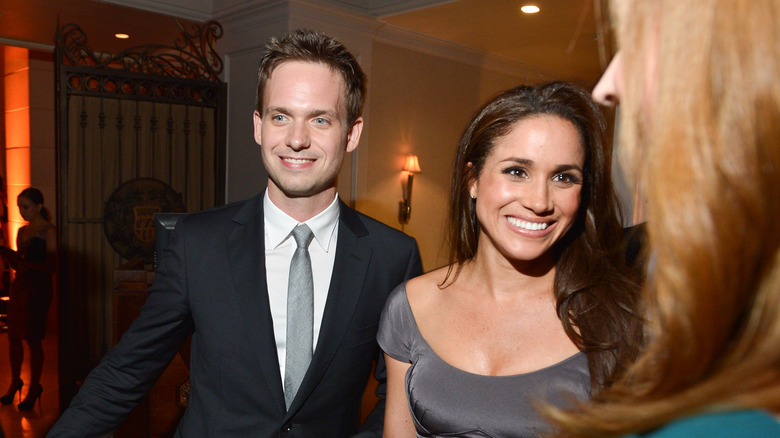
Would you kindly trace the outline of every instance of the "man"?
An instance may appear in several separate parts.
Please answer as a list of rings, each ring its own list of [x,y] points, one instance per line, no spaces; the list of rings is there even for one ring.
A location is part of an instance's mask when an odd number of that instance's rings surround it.
[[[345,154],[356,149],[364,123],[361,117],[366,78],[353,56],[338,42],[319,33],[296,31],[279,40],[272,39],[259,67],[255,134],[269,178],[266,193],[248,201],[189,215],[181,219],[161,260],[148,300],[137,320],[91,374],[49,435],[54,438],[104,436],[116,428],[153,384],[192,331],[189,404],[179,424],[176,437],[345,437],[357,433],[360,402],[374,359],[381,357],[374,337],[385,298],[396,285],[422,272],[419,252],[413,239],[347,207],[336,196],[336,178]],[[381,400],[360,431],[368,436],[381,434],[385,401]],[[376,376],[381,383],[377,393],[384,396],[385,364],[379,359]],[[298,296],[299,290],[310,290],[309,301]]]

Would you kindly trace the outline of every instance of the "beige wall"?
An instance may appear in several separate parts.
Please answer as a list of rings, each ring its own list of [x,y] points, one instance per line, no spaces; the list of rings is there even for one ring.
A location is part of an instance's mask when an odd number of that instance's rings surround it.
[[[450,179],[456,144],[470,117],[485,101],[502,90],[525,83],[537,82],[548,78],[528,64],[519,63],[394,27],[374,18],[305,0],[289,0],[271,4],[255,5],[248,3],[218,11],[215,16],[222,24],[225,32],[219,48],[226,61],[225,80],[229,85],[227,196],[229,202],[247,198],[264,189],[266,177],[252,133],[251,116],[254,105],[255,81],[254,72],[269,34],[278,35],[297,27],[306,27],[323,31],[341,40],[358,59],[368,77],[368,92],[364,115],[364,131],[357,151],[346,158],[339,177],[338,191],[342,199],[362,212],[415,237],[419,244],[425,269],[430,270],[446,263],[448,248],[445,244],[445,227]],[[422,173],[415,176],[411,220],[403,229],[398,220],[398,204],[402,195],[402,164],[407,153],[418,154]]]
[[[51,54],[19,47],[7,46],[0,46],[4,58],[3,69],[5,136],[5,168],[3,172],[7,186],[10,237],[11,242],[15,242],[17,229],[25,223],[16,206],[16,198],[21,191],[30,186],[40,189],[44,196],[45,204],[52,216],[52,220],[56,222],[56,178],[55,155],[54,78],[54,62]]]
[[[473,114],[482,104],[500,91],[529,81],[528,75],[495,72],[472,61],[466,62],[377,41],[373,46],[371,71],[369,76],[370,124],[370,136],[362,140],[359,147],[360,161],[366,168],[360,173],[357,209],[387,224],[403,230],[418,240],[426,272],[447,263],[447,248],[445,231],[450,181],[457,143],[463,130]],[[402,167],[405,156],[410,153],[418,155],[422,172],[414,177],[411,220],[403,228],[398,220],[398,206],[402,193]]]

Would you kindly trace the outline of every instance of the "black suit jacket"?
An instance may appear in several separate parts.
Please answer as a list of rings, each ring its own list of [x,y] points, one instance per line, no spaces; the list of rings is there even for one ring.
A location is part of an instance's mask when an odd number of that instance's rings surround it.
[[[376,376],[381,383],[377,393],[383,397],[385,386],[385,368],[375,339],[379,318],[388,293],[398,284],[422,273],[421,261],[415,240],[340,203],[338,241],[332,277],[317,346],[310,367],[288,412],[285,406],[266,284],[262,195],[250,200],[182,217],[171,237],[170,248],[163,252],[152,288],[139,317],[91,373],[48,437],[82,437],[104,436],[117,428],[151,387],[191,332],[192,336],[190,368],[191,391],[188,406],[180,422],[176,437],[345,437],[357,433],[360,404],[374,359],[379,359]],[[365,435],[380,434],[383,425],[384,397],[362,428]]]

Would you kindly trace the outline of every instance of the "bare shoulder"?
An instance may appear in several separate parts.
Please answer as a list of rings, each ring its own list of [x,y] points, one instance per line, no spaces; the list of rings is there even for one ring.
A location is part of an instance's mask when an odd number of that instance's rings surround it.
[[[441,297],[441,290],[440,286],[443,282],[446,276],[448,270],[447,266],[434,270],[409,280],[406,285],[406,292],[408,301],[410,306],[415,313],[424,312],[430,308],[435,308],[437,302]]]

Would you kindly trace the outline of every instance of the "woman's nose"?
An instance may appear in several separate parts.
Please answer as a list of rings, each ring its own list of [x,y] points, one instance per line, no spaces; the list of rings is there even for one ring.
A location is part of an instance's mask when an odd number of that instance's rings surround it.
[[[526,208],[538,215],[550,212],[553,209],[548,185],[546,181],[539,180],[528,186],[528,190],[525,194],[523,203]]]
[[[619,104],[622,91],[622,55],[619,51],[613,58],[606,70],[593,90],[592,95],[595,101],[605,106],[613,107]]]

